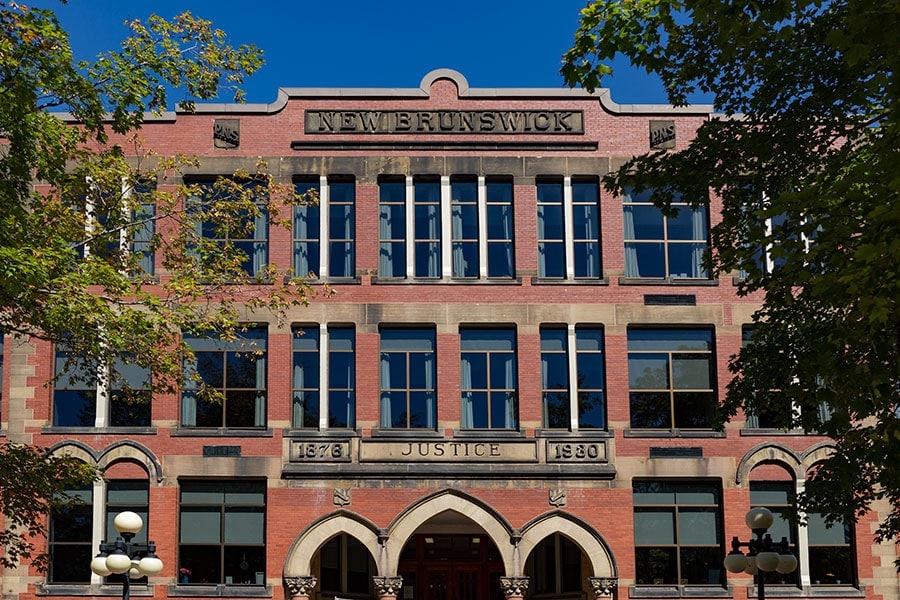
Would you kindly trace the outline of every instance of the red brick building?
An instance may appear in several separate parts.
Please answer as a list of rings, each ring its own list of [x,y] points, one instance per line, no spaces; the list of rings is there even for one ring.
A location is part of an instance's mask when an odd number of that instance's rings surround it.
[[[642,195],[611,196],[599,180],[635,154],[685,146],[709,115],[709,107],[622,106],[607,93],[560,89],[471,89],[460,73],[437,69],[411,89],[283,89],[271,105],[213,105],[151,121],[142,129],[148,145],[163,153],[198,154],[202,166],[186,179],[228,175],[263,158],[279,181],[319,190],[320,205],[296,209],[290,230],[259,224],[247,245],[253,268],[274,262],[329,284],[337,293],[294,310],[285,324],[256,311],[247,334],[263,352],[248,358],[239,343],[193,338],[201,378],[224,391],[225,405],[212,408],[190,391],[154,398],[147,412],[122,411],[104,390],[84,389],[64,378],[48,388],[59,353],[46,343],[6,337],[3,350],[2,429],[6,438],[67,452],[105,469],[106,480],[80,492],[85,504],[53,522],[48,546],[54,563],[46,575],[24,566],[2,572],[2,600],[121,595],[121,583],[92,574],[87,563],[110,532],[111,515],[126,509],[142,514],[165,567],[160,575],[134,582],[131,595],[152,597],[357,598],[448,600],[756,597],[751,576],[726,574],[721,564],[733,536],[748,539],[744,515],[754,505],[781,511],[831,445],[826,438],[768,428],[764,416],[735,420],[721,433],[711,429],[712,409],[728,381],[727,361],[741,346],[758,299],[737,297],[734,277],[709,278],[700,261],[718,205],[663,215]],[[895,547],[872,542],[880,508],[856,526],[829,527],[815,514],[803,528],[777,521],[772,536],[787,536],[800,565],[793,574],[768,576],[768,597],[899,598]],[[159,261],[146,267],[166,278]]]

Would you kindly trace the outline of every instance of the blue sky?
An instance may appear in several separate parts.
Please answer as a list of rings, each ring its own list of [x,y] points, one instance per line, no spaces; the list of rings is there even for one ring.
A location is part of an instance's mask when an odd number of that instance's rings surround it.
[[[578,24],[578,13],[588,0],[274,0],[237,2],[233,0],[69,0],[67,6],[53,0],[23,1],[27,4],[54,9],[69,34],[77,58],[91,58],[103,50],[117,47],[128,30],[121,24],[130,17],[143,19],[153,13],[169,18],[186,10],[212,21],[215,26],[226,31],[232,44],[253,43],[265,50],[266,65],[246,83],[247,101],[267,103],[275,99],[278,87],[417,87],[423,76],[434,68],[454,68],[466,77],[471,87],[565,87],[559,71],[562,54],[569,48]],[[614,64],[615,75],[603,81],[617,103],[665,103],[660,82],[623,62]]]

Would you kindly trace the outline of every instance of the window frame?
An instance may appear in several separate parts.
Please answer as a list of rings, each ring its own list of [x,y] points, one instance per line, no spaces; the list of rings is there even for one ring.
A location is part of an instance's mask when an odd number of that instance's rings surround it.
[[[514,327],[499,327],[461,327],[459,332],[460,342],[460,391],[461,429],[473,431],[519,431],[519,395],[517,331]],[[476,357],[483,357],[484,375],[484,387],[478,386],[474,376],[482,377],[474,372],[474,368],[480,366],[476,361]],[[511,368],[512,372],[503,374],[504,381],[499,385],[494,385],[495,370],[506,364],[507,371]],[[477,404],[484,404],[484,418],[476,417]],[[494,412],[502,415],[503,425],[495,425]],[[502,400],[503,407],[494,406]],[[503,357],[512,358],[504,363]],[[509,348],[504,348],[505,343],[509,342]],[[476,396],[483,396],[482,403]],[[481,334],[489,337],[480,339]]]
[[[380,361],[379,376],[380,414],[379,425],[382,429],[401,430],[437,430],[437,404],[437,348],[436,331],[433,326],[415,327],[382,326],[379,331],[379,349]],[[415,420],[420,411],[413,411],[415,396],[420,396],[425,410],[425,418],[422,424],[416,425]],[[404,410],[400,415],[406,414],[402,424],[394,415],[396,410],[393,404],[401,396],[405,397]],[[412,380],[418,361],[425,370],[422,386],[414,386]],[[403,367],[402,381],[393,382],[398,364]]]

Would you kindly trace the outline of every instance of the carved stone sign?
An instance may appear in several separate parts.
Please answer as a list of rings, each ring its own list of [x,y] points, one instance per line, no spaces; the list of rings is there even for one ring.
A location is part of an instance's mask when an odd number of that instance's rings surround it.
[[[213,130],[214,146],[217,148],[232,149],[238,148],[240,143],[240,119],[216,119],[214,122],[214,132]]]
[[[676,140],[675,123],[673,120],[650,120],[649,124],[650,136],[650,149],[674,149]]]
[[[469,111],[445,110],[421,111],[417,110],[403,111],[341,110],[325,111],[307,110],[305,114],[305,134],[358,134],[363,133],[386,134],[446,134],[450,133],[479,134],[584,134],[583,111],[548,110],[544,111]]]
[[[537,462],[537,447],[534,441],[510,442],[488,441],[375,441],[363,440],[360,445],[360,461],[429,462]]]

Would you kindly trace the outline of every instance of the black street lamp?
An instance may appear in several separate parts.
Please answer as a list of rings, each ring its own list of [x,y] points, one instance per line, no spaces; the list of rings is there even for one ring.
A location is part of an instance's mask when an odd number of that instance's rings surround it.
[[[756,577],[758,588],[758,600],[765,600],[765,572],[776,571],[783,574],[792,573],[797,567],[798,561],[790,552],[787,538],[783,537],[780,542],[774,542],[767,531],[774,522],[774,515],[768,508],[758,507],[750,510],[745,517],[745,521],[752,531],[755,537],[746,542],[741,542],[736,535],[732,540],[732,550],[723,560],[726,570],[733,573],[745,572]],[[744,555],[740,550],[741,547],[748,547],[748,554]]]
[[[141,516],[128,510],[115,515],[114,525],[120,536],[113,542],[102,541],[99,546],[99,552],[90,563],[91,570],[96,574],[103,577],[113,574],[123,574],[123,589],[122,596],[123,600],[130,600],[130,583],[131,577],[137,577],[155,575],[161,572],[163,568],[163,563],[155,554],[155,544],[152,540],[145,544],[138,544],[131,541],[143,526]]]

